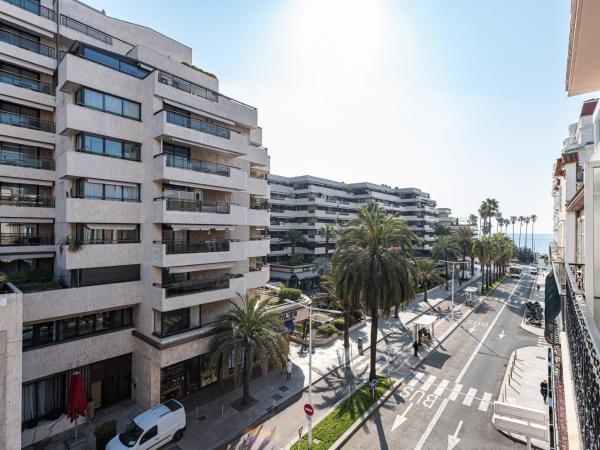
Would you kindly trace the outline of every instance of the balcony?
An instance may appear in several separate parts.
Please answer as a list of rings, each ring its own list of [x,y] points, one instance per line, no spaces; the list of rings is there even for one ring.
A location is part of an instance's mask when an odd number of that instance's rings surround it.
[[[10,246],[19,247],[42,246],[54,246],[54,234],[28,234],[0,233],[0,247],[12,247]]]
[[[89,198],[75,198],[71,197],[66,199],[66,213],[65,222],[78,223],[112,223],[139,224],[142,220],[142,204],[138,202],[118,201],[114,201]]]
[[[250,147],[248,141],[248,137],[236,131],[198,119],[170,111],[162,110],[155,114],[155,123],[156,137],[165,139],[174,143],[207,149],[223,153],[230,156],[239,156],[247,154]]]
[[[258,257],[267,256],[270,251],[271,240],[267,238],[262,239],[252,239],[246,243],[246,255],[248,258],[253,257]]]
[[[165,284],[154,284],[155,288],[160,289],[162,301],[154,308],[162,311],[171,310],[219,301],[226,300],[233,298],[239,293],[244,294],[246,291],[246,281],[243,275],[239,274],[229,274],[229,275],[213,279],[194,279],[181,282]]]
[[[7,125],[41,131],[48,133],[55,133],[54,123],[53,122],[41,120],[37,118],[29,116],[17,114],[6,111],[0,111],[0,123]]]
[[[252,207],[248,209],[248,218],[247,223],[249,226],[268,227],[270,223],[270,214],[269,210],[258,207]]]
[[[263,286],[268,283],[270,276],[270,267],[267,265],[263,265],[265,266],[254,268],[250,268],[250,271],[243,276],[246,278],[246,285],[247,289],[254,289]]]
[[[583,271],[580,265],[566,265],[566,295],[564,301],[565,318],[564,318],[571,359],[571,368],[580,427],[583,444],[583,448],[595,448],[600,440],[600,385],[597,374],[600,373],[600,334],[586,302],[585,296],[581,288],[583,281]],[[580,277],[572,270],[580,271]]]
[[[69,150],[63,152],[57,156],[56,168],[57,178],[91,178],[104,179],[110,173],[111,180],[128,182],[141,184],[143,181],[143,165],[138,162],[106,155],[82,151],[73,151]]]
[[[165,181],[177,181],[206,186],[216,186],[216,187],[239,191],[246,190],[248,178],[246,172],[234,167],[216,163],[173,155],[163,153],[155,156],[154,167],[154,179]]]
[[[17,194],[2,194],[0,197],[0,205],[3,206],[29,207],[42,208],[54,208],[54,201],[53,197],[37,195]]]
[[[164,72],[156,73],[155,95],[177,101],[178,103],[187,105],[220,116],[225,117],[230,120],[250,128],[255,128],[257,125],[257,112],[256,108],[250,106],[225,96],[205,87],[178,78]]]
[[[247,225],[247,208],[234,204],[223,202],[219,203],[173,198],[160,197],[155,200],[155,215],[154,219],[155,223],[164,223],[187,224],[194,225],[198,224],[217,225]]]
[[[30,78],[7,71],[3,70],[0,70],[0,82],[21,88],[33,91],[52,96],[55,95],[54,87],[50,84],[42,82],[38,80]]]
[[[252,195],[264,197],[269,197],[269,186],[267,180],[253,177],[248,177],[247,190]]]
[[[57,255],[62,262],[58,264],[67,270],[100,267],[107,267],[117,265],[127,265],[140,264],[142,261],[142,246],[139,242],[103,243],[97,241],[92,243],[87,243],[83,242],[77,251],[72,251],[67,248],[63,248],[61,254]]]
[[[53,171],[55,168],[54,160],[50,158],[40,158],[18,155],[13,152],[0,150],[0,164],[5,165],[44,170]]]
[[[159,267],[166,267],[189,266],[203,264],[209,264],[241,261],[247,258],[246,253],[246,242],[242,242],[230,240],[212,240],[208,241],[158,241],[154,242],[153,260],[153,265]]]
[[[39,2],[35,2],[30,0],[3,0],[8,3],[18,7],[27,11],[54,22],[56,19],[56,15],[54,11],[39,4]]]

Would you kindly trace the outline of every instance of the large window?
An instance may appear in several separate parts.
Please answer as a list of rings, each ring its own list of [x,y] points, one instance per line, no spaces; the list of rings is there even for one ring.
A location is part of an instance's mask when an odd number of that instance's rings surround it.
[[[85,224],[79,223],[76,229],[76,237],[77,241],[83,244],[107,244],[130,243],[137,243],[140,241],[139,234],[139,224],[126,224],[120,225],[100,224]]]
[[[190,328],[190,308],[184,308],[178,310],[162,312],[158,311],[155,311],[155,333],[159,336],[168,336],[186,330]]]
[[[71,281],[73,287],[78,287],[116,283],[134,281],[140,280],[140,264],[133,265],[113,266],[105,267],[101,267],[82,269],[75,269],[71,271]]]
[[[84,87],[81,87],[76,94],[76,101],[79,105],[96,109],[121,116],[137,120],[141,120],[141,104],[139,103],[128,100],[107,94]]]
[[[140,188],[139,184],[119,184],[103,183],[97,180],[79,179],[76,184],[76,190],[74,193],[74,197],[97,199],[115,201],[136,202],[140,202]]]
[[[141,145],[137,143],[129,142],[112,138],[84,133],[78,134],[77,143],[77,151],[97,154],[135,161],[140,161],[140,151]]]
[[[150,72],[140,67],[138,62],[130,58],[125,57],[121,55],[117,55],[100,49],[83,44],[80,44],[74,52],[79,56],[127,74],[141,79],[145,78]]]
[[[0,164],[49,170],[54,170],[54,160],[48,157],[44,157],[41,155],[49,156],[50,151],[36,147],[5,142],[0,142]]]
[[[23,348],[26,349],[34,348],[89,335],[127,327],[133,325],[132,316],[132,308],[114,310],[66,318],[58,320],[41,323],[23,325]]]

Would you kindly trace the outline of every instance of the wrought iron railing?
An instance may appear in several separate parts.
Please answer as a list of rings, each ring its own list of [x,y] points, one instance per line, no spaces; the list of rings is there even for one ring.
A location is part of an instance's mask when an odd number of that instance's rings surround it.
[[[218,102],[219,98],[219,94],[216,92],[196,84],[178,78],[164,72],[159,72],[158,77],[158,81],[196,96],[201,97],[213,102]]]
[[[97,29],[89,26],[83,23],[71,18],[67,16],[61,15],[61,23],[62,25],[80,32],[88,36],[92,37],[101,41],[107,44],[112,45],[112,36]]]
[[[570,267],[566,267],[566,289],[565,322],[570,351],[573,380],[583,447],[589,450],[600,450],[600,334],[588,309],[583,292],[578,287],[576,278]]]
[[[575,282],[579,290],[583,292],[585,291],[584,283],[585,279],[585,264],[580,264],[570,263],[569,266]]]
[[[42,17],[46,18],[52,21],[55,21],[56,16],[54,11],[44,6],[40,5],[39,1],[37,2],[30,0],[3,0],[9,3]]]

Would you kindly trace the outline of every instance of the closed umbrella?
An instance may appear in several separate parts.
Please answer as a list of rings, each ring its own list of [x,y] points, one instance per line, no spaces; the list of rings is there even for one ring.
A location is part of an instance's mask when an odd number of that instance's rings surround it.
[[[77,440],[77,419],[79,415],[85,416],[87,411],[87,397],[83,385],[81,374],[75,371],[72,375],[67,401],[67,414],[72,423],[75,419],[75,440]]]

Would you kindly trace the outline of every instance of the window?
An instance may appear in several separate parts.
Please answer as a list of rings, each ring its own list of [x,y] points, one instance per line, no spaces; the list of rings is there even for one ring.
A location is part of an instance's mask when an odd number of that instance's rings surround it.
[[[153,426],[155,427],[150,428],[143,436],[140,441],[140,444],[142,444],[157,436],[157,432],[158,432],[157,426]]]
[[[77,150],[79,151],[92,153],[135,161],[140,161],[141,144],[129,142],[112,138],[88,134],[89,133],[82,133],[78,135],[77,142]]]
[[[124,99],[87,88],[83,87],[76,92],[76,101],[79,105],[96,109],[106,112],[138,120],[141,118],[141,106],[139,103]]]
[[[73,195],[80,198],[88,198],[115,201],[139,202],[139,196],[140,186],[136,184],[132,186],[128,185],[92,182],[86,179],[78,179],[75,188]]]
[[[140,264],[135,265],[115,266],[81,269],[75,269],[71,271],[72,279],[72,285],[75,287],[98,285],[125,282],[140,280]]]
[[[130,243],[135,243],[139,242],[139,224],[125,225],[119,225],[112,228],[109,224],[105,224],[106,228],[98,228],[98,225],[81,224],[77,224],[76,233],[76,237],[77,241],[87,245],[90,244],[107,244]]]
[[[154,311],[160,318],[157,324],[156,335],[165,336],[179,332],[190,328],[190,308],[184,308],[177,310],[164,312]]]
[[[150,72],[150,71],[140,68],[138,62],[132,59],[96,48],[80,43],[74,52],[79,56],[84,58],[106,66],[126,74],[142,79],[146,77]]]

